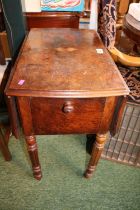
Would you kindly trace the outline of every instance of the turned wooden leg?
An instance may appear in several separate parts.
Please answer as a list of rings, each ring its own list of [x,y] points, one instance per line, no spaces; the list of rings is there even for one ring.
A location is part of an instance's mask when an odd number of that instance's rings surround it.
[[[36,179],[39,180],[42,178],[42,174],[40,165],[38,156],[38,152],[36,140],[35,136],[26,136],[26,141],[29,154],[32,165],[33,170],[33,174]]]
[[[89,178],[91,177],[93,173],[100,158],[104,145],[106,138],[106,134],[97,134],[96,136],[96,140],[93,146],[91,157],[86,171],[85,172],[84,176],[86,177],[84,178]]]

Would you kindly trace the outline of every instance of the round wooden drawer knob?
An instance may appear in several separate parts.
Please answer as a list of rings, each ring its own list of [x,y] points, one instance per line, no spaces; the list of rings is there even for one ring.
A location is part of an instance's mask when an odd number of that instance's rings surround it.
[[[74,109],[73,105],[71,103],[67,102],[65,105],[64,103],[63,110],[64,113],[69,113],[73,111]]]

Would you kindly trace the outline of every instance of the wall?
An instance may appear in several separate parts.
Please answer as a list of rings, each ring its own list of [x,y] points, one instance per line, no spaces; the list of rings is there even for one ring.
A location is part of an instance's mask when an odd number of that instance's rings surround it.
[[[41,11],[40,0],[21,0],[22,6],[24,12],[40,12]]]

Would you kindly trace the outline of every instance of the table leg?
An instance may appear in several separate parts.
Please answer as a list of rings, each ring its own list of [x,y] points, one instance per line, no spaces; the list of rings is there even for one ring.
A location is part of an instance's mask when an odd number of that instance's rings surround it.
[[[42,178],[42,174],[40,165],[38,156],[38,152],[36,140],[35,136],[26,136],[25,139],[26,137],[26,141],[29,154],[32,165],[33,170],[33,174],[36,179],[39,180]]]
[[[95,170],[98,162],[100,158],[102,151],[104,147],[104,145],[106,138],[106,134],[97,134],[96,136],[96,140],[93,146],[91,157],[87,168],[84,175],[86,179],[87,178],[90,178]]]

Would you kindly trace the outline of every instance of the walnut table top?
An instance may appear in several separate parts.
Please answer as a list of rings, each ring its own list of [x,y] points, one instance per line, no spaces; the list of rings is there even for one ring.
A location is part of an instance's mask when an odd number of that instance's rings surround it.
[[[95,31],[89,30],[67,29],[32,29],[29,34],[28,37],[23,46],[14,71],[14,75],[10,83],[7,94],[11,95],[30,96],[28,95],[37,96],[41,94],[47,97],[93,97],[127,95],[129,91],[124,81],[112,59],[103,45],[99,37]],[[20,81],[25,81],[21,85]]]

